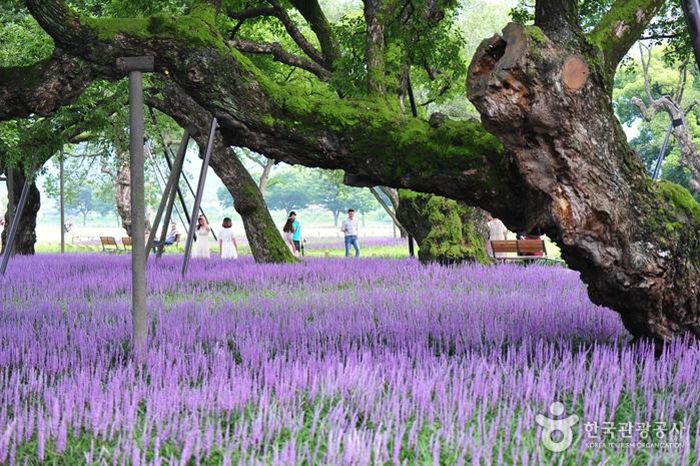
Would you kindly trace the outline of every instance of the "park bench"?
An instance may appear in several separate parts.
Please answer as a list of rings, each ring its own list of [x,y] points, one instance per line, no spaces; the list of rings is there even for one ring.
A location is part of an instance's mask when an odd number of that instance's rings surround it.
[[[113,237],[100,236],[101,245],[102,245],[103,252],[120,252],[120,249],[117,243],[115,238]]]
[[[129,237],[122,237],[122,241],[124,248],[125,252],[127,250],[130,250],[132,245],[132,239]]]
[[[508,261],[516,260],[521,261],[534,261],[538,260],[559,262],[561,260],[547,255],[546,245],[544,240],[495,240],[491,242],[492,256],[493,260]]]

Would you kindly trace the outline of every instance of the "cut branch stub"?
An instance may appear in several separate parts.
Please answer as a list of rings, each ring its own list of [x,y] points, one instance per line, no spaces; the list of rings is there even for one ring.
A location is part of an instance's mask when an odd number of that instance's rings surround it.
[[[570,92],[575,92],[581,89],[585,84],[588,78],[590,71],[588,64],[580,58],[576,56],[571,56],[565,62],[562,73],[562,78],[565,85]]]
[[[694,289],[700,276],[700,261],[694,262],[699,252],[688,252],[688,245],[697,244],[700,207],[683,188],[667,185],[655,187],[638,158],[631,150],[610,103],[606,76],[600,67],[585,61],[587,44],[562,43],[537,36],[522,26],[511,23],[504,31],[502,38],[495,37],[481,44],[473,60],[468,79],[469,98],[481,114],[483,125],[504,144],[526,186],[545,198],[542,215],[530,214],[528,223],[557,241],[568,264],[581,272],[593,302],[606,305],[619,312],[626,327],[636,336],[650,336],[660,340],[687,330],[699,334],[697,295],[690,293],[677,293],[679,289]]]

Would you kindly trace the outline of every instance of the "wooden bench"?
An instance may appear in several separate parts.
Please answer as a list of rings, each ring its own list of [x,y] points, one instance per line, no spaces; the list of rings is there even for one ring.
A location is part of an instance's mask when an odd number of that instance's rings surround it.
[[[120,249],[117,243],[115,238],[113,237],[100,236],[101,245],[102,245],[103,252],[120,252]]]
[[[127,250],[130,250],[132,245],[132,239],[129,237],[122,237],[122,241],[124,248],[125,252]]]
[[[495,240],[491,241],[492,259],[504,261],[513,260],[528,261],[539,260],[551,260],[558,261],[557,258],[547,256],[546,245],[544,240]]]

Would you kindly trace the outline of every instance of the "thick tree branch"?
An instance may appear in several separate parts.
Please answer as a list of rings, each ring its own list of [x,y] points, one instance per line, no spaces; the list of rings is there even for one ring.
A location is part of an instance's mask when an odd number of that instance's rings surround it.
[[[662,6],[666,0],[616,0],[600,21],[597,27],[590,32],[589,39],[601,49],[604,61],[603,65],[610,81],[618,65],[635,42],[640,39],[643,32]]]
[[[69,104],[76,100],[94,79],[92,68],[88,63],[81,59],[69,56],[57,49],[52,57],[30,66],[0,69],[0,119],[24,117],[34,114],[45,116],[50,114],[61,106]]]
[[[315,75],[323,81],[327,81],[331,76],[330,72],[318,64],[307,59],[287,52],[279,43],[261,43],[244,40],[233,40],[228,43],[244,52],[259,54],[269,54],[273,56],[274,60],[285,64],[303,69]]]

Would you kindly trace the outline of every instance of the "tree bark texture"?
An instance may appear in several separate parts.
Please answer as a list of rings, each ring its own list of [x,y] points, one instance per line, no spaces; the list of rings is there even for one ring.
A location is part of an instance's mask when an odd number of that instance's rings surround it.
[[[121,153],[116,156],[117,160],[117,166],[115,175],[113,181],[114,185],[115,201],[118,214],[121,219],[122,227],[127,231],[127,236],[131,237],[131,179],[128,153]]]
[[[18,225],[13,254],[31,255],[35,253],[36,233],[36,224],[38,212],[40,208],[40,193],[34,181],[32,182],[29,191],[24,211]],[[6,245],[6,239],[9,232],[10,220],[9,215],[10,211],[15,211],[16,205],[18,201],[26,179],[22,170],[17,168],[12,170],[13,178],[13,196],[11,196],[15,205],[10,208],[9,204],[4,216],[5,224],[2,233],[2,240],[3,252]]]
[[[625,325],[633,335],[663,338],[686,331],[700,335],[700,308],[698,304],[698,281],[700,273],[700,208],[685,189],[669,183],[653,183],[638,158],[628,146],[625,134],[613,112],[604,72],[591,60],[585,43],[564,47],[519,25],[511,24],[498,36],[483,42],[472,63],[468,80],[469,97],[481,114],[483,125],[503,143],[522,176],[522,182],[543,199],[546,207],[540,214],[530,215],[532,223],[556,240],[567,263],[580,272],[594,302],[612,307],[619,312]]]
[[[468,262],[490,263],[485,246],[488,230],[486,226],[486,214],[480,209],[471,207],[459,202],[436,195],[400,190],[399,195],[400,200],[397,215],[400,222],[415,239],[419,247],[418,256],[422,263],[436,262],[446,265]]]

